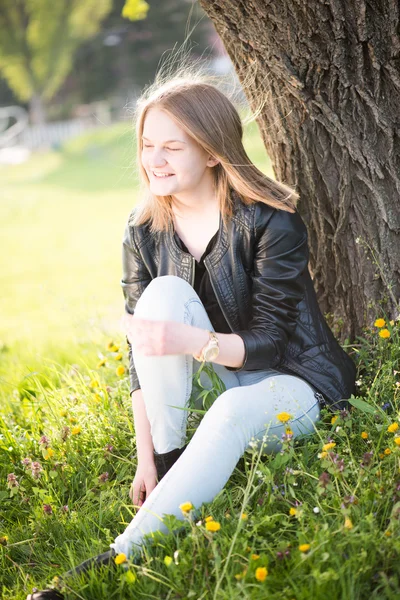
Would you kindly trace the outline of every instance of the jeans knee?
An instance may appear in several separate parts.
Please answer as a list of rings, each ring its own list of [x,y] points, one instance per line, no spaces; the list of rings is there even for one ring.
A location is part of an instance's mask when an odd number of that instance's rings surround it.
[[[154,278],[147,286],[137,302],[135,312],[136,316],[144,318],[156,318],[167,319],[189,291],[193,293],[193,289],[188,282],[178,276],[172,275],[167,275]]]

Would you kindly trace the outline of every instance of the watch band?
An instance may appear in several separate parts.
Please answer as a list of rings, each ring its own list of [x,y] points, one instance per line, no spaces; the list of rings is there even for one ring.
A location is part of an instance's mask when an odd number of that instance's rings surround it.
[[[216,347],[219,351],[219,343],[218,339],[216,335],[213,331],[208,331],[209,335],[209,339],[202,349],[199,355],[197,355],[193,354],[193,356],[196,360],[200,362],[204,362],[204,355],[206,351],[207,350],[212,347]]]

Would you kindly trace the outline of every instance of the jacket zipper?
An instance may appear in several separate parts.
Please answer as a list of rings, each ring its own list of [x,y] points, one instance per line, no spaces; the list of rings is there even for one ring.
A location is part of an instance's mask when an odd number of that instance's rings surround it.
[[[191,279],[192,279],[191,285],[193,288],[194,290],[195,273],[195,259],[196,258],[192,257],[192,275]]]
[[[223,314],[225,319],[229,326],[232,332],[234,332],[234,330],[229,319],[228,319],[225,311],[223,307],[220,303],[219,298],[212,280],[212,278],[206,263],[206,259],[205,258],[204,263],[206,268],[209,276],[210,282],[217,300],[220,308]]]

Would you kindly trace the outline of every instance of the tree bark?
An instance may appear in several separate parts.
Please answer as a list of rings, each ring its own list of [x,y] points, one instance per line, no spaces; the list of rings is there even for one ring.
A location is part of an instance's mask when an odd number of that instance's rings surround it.
[[[400,281],[400,136],[399,132],[400,98],[400,66],[399,5],[397,0],[380,0],[368,3],[364,0],[279,0],[200,0],[201,5],[213,22],[234,65],[251,107],[255,110],[263,99],[265,103],[257,121],[277,179],[294,186],[300,195],[298,208],[308,228],[310,251],[310,268],[321,309],[338,338],[351,340],[385,311],[390,320],[399,315]]]

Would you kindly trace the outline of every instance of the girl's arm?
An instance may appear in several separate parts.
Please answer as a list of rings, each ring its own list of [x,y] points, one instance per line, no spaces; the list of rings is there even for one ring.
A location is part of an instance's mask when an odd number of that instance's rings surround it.
[[[232,334],[216,333],[219,344],[219,355],[212,362],[228,367],[239,368],[243,365],[245,357],[245,348],[243,339],[240,336],[233,333]],[[209,335],[207,330],[195,327],[193,327],[193,354],[199,355],[202,349],[209,339]]]
[[[151,434],[150,424],[147,416],[141,388],[140,388],[132,392],[131,396],[132,398],[132,406],[134,417],[134,426],[136,435],[137,463],[143,463],[154,462],[154,458],[153,451],[154,449]]]
[[[151,280],[151,276],[143,262],[137,249],[134,242],[132,229],[129,225],[129,218],[124,231],[122,250],[122,268],[123,272],[121,282],[123,292],[125,300],[125,312],[129,314],[134,314],[137,301]],[[140,383],[138,379],[134,363],[131,344],[127,336],[126,338],[128,347],[130,384],[130,394],[140,389]]]

